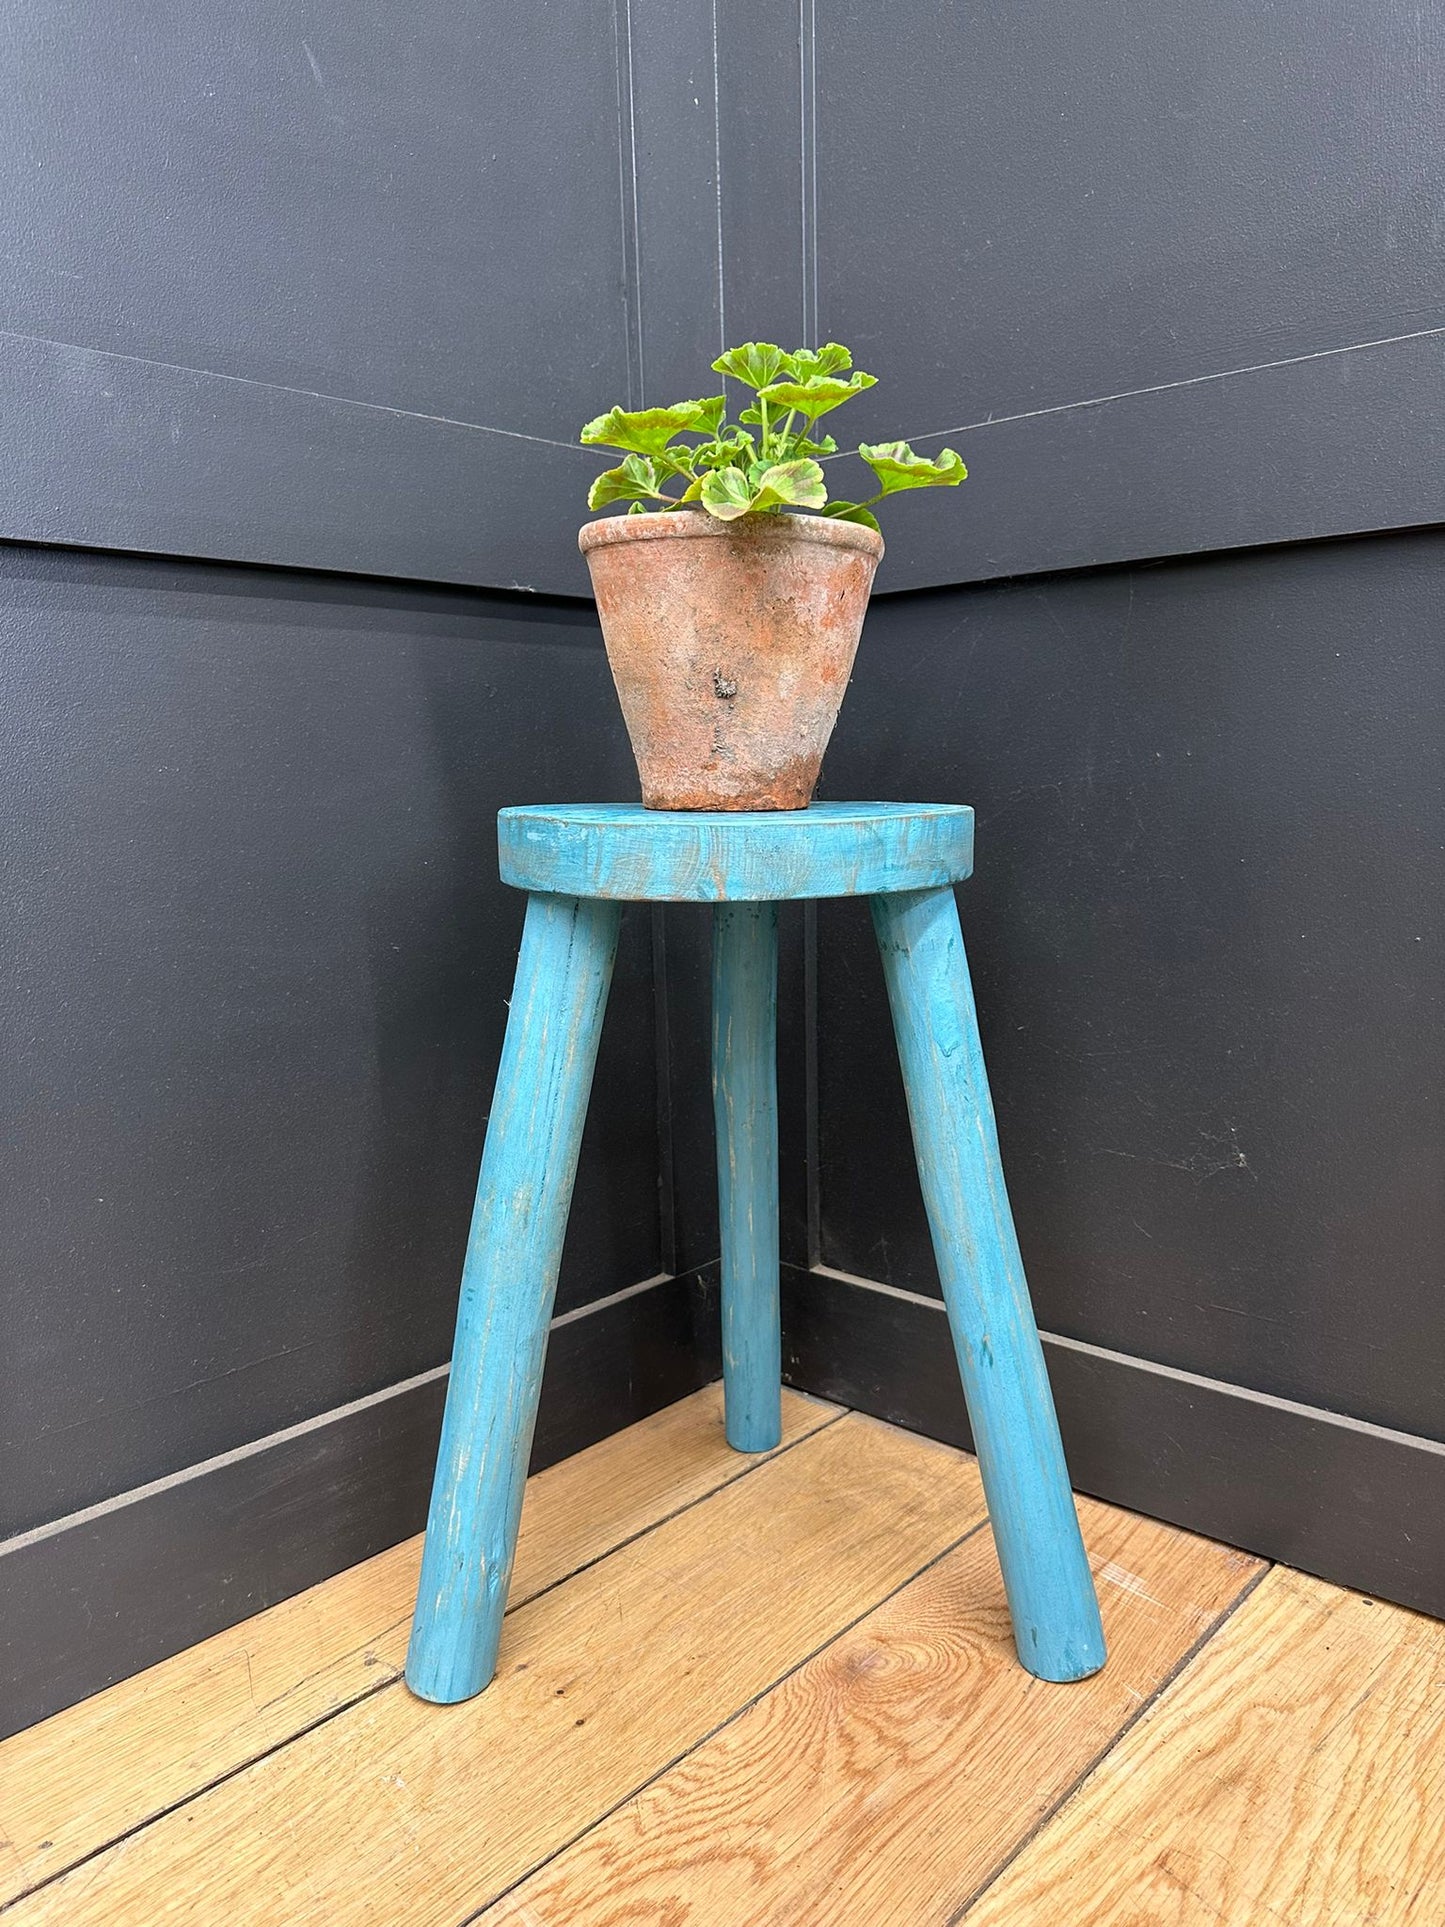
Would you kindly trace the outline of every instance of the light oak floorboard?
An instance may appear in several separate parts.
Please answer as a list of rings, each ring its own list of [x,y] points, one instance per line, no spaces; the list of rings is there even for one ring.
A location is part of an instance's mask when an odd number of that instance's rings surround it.
[[[1445,1920],[1445,1625],[1276,1567],[1182,1676],[967,1915],[968,1927],[1144,1927],[1434,1927]]]
[[[1130,1720],[1263,1568],[1248,1556],[1104,1505],[1082,1500],[1081,1519],[1099,1586],[1111,1656],[1106,1671],[1074,1686],[1034,1681],[1017,1663],[991,1535],[981,1532],[936,1564],[485,1915],[486,1927],[867,1927],[945,1923]],[[1086,1918],[1054,1915],[1052,1927]]]
[[[0,1744],[0,1905],[400,1673],[409,1629],[421,1544],[419,1536],[234,1627]],[[761,1462],[730,1451],[723,1438],[721,1386],[712,1386],[541,1473],[527,1486],[512,1593],[513,1608]],[[785,1391],[783,1445],[787,1446],[839,1416],[839,1408]]]
[[[392,1684],[17,1904],[6,1927],[158,1927],[180,1921],[233,1927],[349,1923],[452,1927],[502,1893],[924,1567],[984,1517],[976,1464],[967,1456],[853,1415],[825,1428],[511,1615],[496,1683],[480,1697],[452,1709],[427,1706]]]

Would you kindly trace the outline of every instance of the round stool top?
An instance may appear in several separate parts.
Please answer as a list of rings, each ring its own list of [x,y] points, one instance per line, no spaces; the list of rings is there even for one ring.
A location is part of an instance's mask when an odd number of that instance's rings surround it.
[[[500,872],[504,881],[522,889],[589,898],[671,901],[754,901],[883,894],[945,886],[968,876],[972,868],[973,809],[958,804],[828,803],[790,812],[706,812],[649,810],[637,805],[540,805],[503,809],[499,815]]]

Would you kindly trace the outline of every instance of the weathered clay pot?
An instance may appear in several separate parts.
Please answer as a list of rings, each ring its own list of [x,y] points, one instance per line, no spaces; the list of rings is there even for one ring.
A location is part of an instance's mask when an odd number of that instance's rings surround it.
[[[644,805],[656,809],[793,810],[808,806],[849,678],[883,539],[865,526],[792,514],[758,516],[724,524],[702,510],[593,520],[581,529],[579,543],[589,565],[608,655],[641,778]]]

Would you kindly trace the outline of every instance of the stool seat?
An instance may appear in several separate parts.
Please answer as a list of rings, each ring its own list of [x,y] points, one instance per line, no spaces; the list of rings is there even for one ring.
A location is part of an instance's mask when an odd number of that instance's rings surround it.
[[[503,809],[498,817],[501,879],[521,889],[626,901],[773,901],[885,894],[939,887],[966,879],[972,870],[974,812],[964,804],[815,803],[805,810],[780,812],[690,812],[615,805],[533,806]]]

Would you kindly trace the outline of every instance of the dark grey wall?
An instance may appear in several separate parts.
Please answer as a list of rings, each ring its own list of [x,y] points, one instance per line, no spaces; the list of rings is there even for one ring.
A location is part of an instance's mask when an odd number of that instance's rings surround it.
[[[586,606],[247,569],[14,548],[0,548],[0,866],[5,878],[1,1077],[4,1373],[0,1374],[1,1528],[0,1621],[12,1635],[70,1632],[61,1597],[118,1625],[123,1653],[87,1645],[15,1655],[29,1716],[111,1677],[137,1649],[149,1658],[416,1526],[416,1509],[362,1498],[378,1464],[351,1454],[337,1407],[398,1394],[417,1408],[383,1476],[420,1503],[437,1390],[406,1385],[446,1364],[478,1151],[500,1045],[522,904],[496,881],[495,810],[508,799],[619,793],[630,763],[593,614]],[[559,1295],[563,1315],[672,1269],[670,1212],[661,1207],[654,928],[640,912],[626,920]],[[342,1425],[283,1529],[257,1504],[222,1549],[229,1590],[179,1623],[147,1602],[205,1562],[194,1532],[157,1528],[152,1500],[127,1501],[103,1551],[84,1567],[53,1523],[303,1422]],[[551,1379],[541,1447],[555,1457],[701,1381],[711,1368],[706,1344],[659,1356],[636,1319],[644,1297],[575,1324]],[[275,1452],[251,1461],[253,1501],[279,1477]],[[127,1522],[148,1550],[115,1550]]]
[[[456,1275],[505,1012],[522,902],[496,880],[495,812],[508,798],[616,790],[629,760],[591,613],[497,597],[0,549],[6,651],[0,703],[0,849],[10,894],[3,1027],[22,1047],[6,1060],[3,1114],[19,1122],[0,1176],[9,1241],[4,1320],[13,1367],[1,1532],[19,1531],[432,1367],[449,1354]],[[660,1272],[651,928],[644,914],[627,920],[558,1311]]]
[[[0,474],[0,536],[579,594],[588,582],[574,543],[596,457],[576,446],[578,426],[605,406],[696,392],[721,344],[714,8],[705,0],[633,0],[610,8],[576,0],[515,13],[428,3],[385,14],[314,0],[193,8],[177,4],[79,17],[50,0],[27,0],[13,25],[10,106],[0,125],[0,431],[10,456]]]
[[[1445,161],[1437,125],[1445,20],[1400,0],[1261,9],[1241,0],[1208,9],[1137,4],[1034,12],[917,0],[885,8],[737,0],[718,11],[726,334],[731,338],[833,337],[849,343],[880,385],[836,420],[850,442],[906,436],[925,451],[956,444],[974,477],[961,499],[942,490],[894,504],[879,591],[1439,521],[1445,513],[1438,449],[1445,424],[1445,261],[1437,224]]]
[[[0,142],[6,300],[0,336],[0,414],[8,450],[0,531],[11,536],[481,583],[583,588],[569,529],[536,506],[585,492],[588,460],[570,444],[600,391],[629,388],[629,304],[624,291],[617,40],[608,9],[572,2],[497,21],[488,11],[435,4],[386,13],[307,0],[84,12],[30,0],[12,24],[10,105]]]
[[[1206,7],[1133,0],[1118,5],[1029,10],[912,0],[902,9],[833,6],[816,10],[815,239],[820,322],[888,380],[857,404],[849,433],[867,440],[902,432],[927,450],[956,441],[978,482],[963,516],[945,491],[912,502],[885,584],[936,583],[1441,520],[1445,511],[1438,447],[1445,413],[1445,253],[1440,244],[1440,76],[1445,63],[1445,17],[1401,0],[1324,0],[1278,8],[1231,0]]]
[[[978,811],[977,875],[960,890],[1011,1193],[1040,1323],[1063,1342],[1049,1346],[1074,1473],[1090,1489],[1439,1613],[1445,1606],[1445,1354],[1445,1029],[1442,1022],[1445,533],[1430,531],[909,595],[875,604],[827,774],[833,794],[918,793],[971,797]],[[811,1222],[790,1323],[797,1379],[949,1437],[967,1435],[957,1388],[938,1368],[937,1285],[875,948],[857,905],[825,905],[817,916]]]
[[[1442,916],[1445,535],[1424,533],[900,598],[876,606],[828,780],[839,793],[873,793],[904,767],[921,792],[970,795],[978,811],[978,875],[961,890],[1010,1176],[1041,1323],[1066,1335],[1401,1430],[1445,1438],[1445,1323],[1438,1315],[1445,1249],[1445,1036],[1440,1025]],[[937,1293],[871,940],[846,905],[822,912],[818,952],[820,1255],[825,1263],[916,1291]]]

